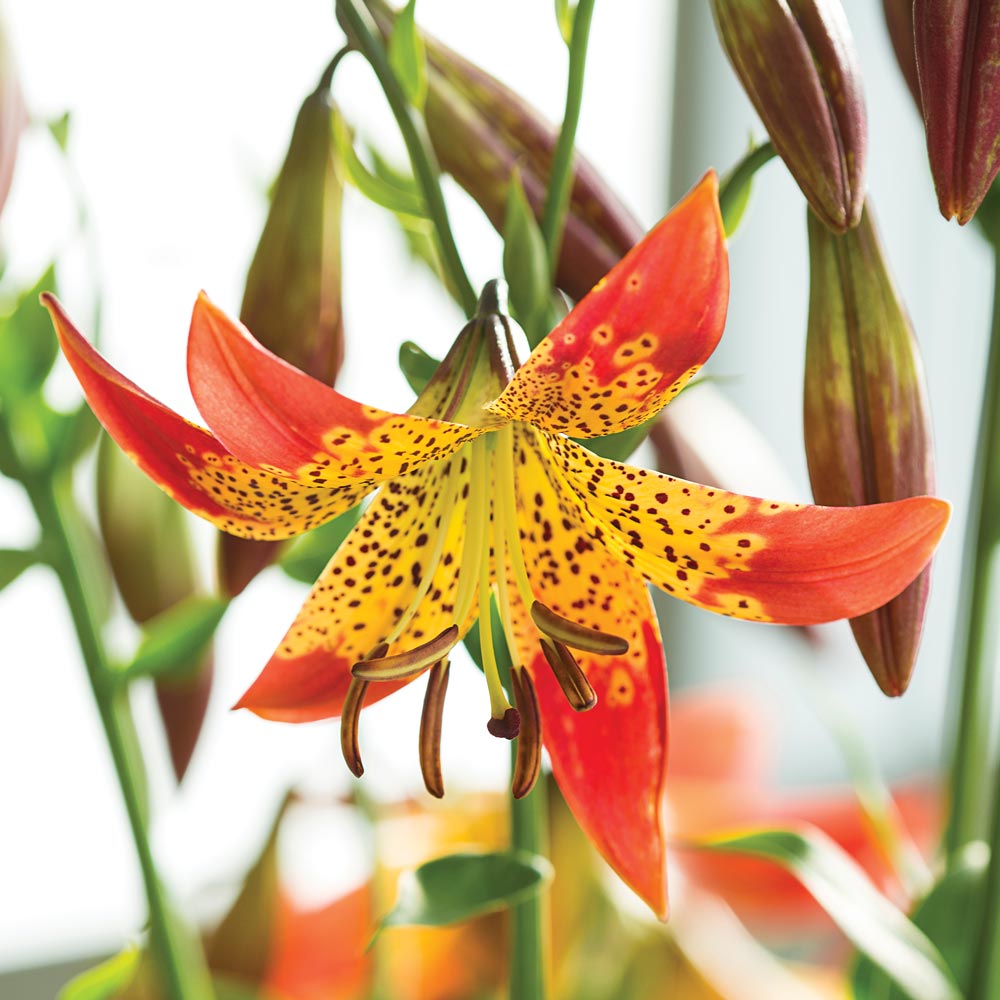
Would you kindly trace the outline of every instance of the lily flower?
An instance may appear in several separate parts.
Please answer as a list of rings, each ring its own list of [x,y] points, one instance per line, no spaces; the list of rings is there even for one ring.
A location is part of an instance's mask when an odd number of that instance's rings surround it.
[[[194,309],[187,352],[191,391],[211,433],[184,420],[119,374],[80,336],[54,298],[45,295],[66,354],[95,412],[122,448],[177,501],[224,530],[250,538],[281,539],[309,530],[377,491],[357,526],[331,559],[263,672],[237,704],[265,718],[299,723],[341,715],[344,755],[356,775],[362,771],[358,742],[359,709],[431,669],[419,738],[422,771],[431,794],[443,794],[439,742],[450,652],[478,618],[493,734],[519,740],[513,785],[516,796],[528,792],[538,773],[543,738],[557,779],[580,824],[617,872],[660,915],[666,910],[663,808],[668,723],[665,661],[647,582],[706,610],[747,620],[805,624],[864,614],[898,594],[927,563],[947,521],[948,505],[927,496],[877,506],[827,508],[746,497],[600,458],[576,442],[646,421],[676,395],[712,353],[722,333],[728,298],[728,263],[715,174],[709,174],[582,300],[518,367],[511,321],[501,313],[497,283],[488,284],[478,310],[412,408],[402,415],[355,402],[274,356],[202,294]],[[499,673],[491,622],[492,598],[513,660],[511,706]]]

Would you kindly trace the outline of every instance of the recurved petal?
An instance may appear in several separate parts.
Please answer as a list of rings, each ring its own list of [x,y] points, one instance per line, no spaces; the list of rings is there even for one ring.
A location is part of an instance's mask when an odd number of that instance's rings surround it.
[[[666,669],[659,633],[648,591],[641,578],[590,538],[587,529],[577,520],[574,502],[564,500],[545,471],[551,463],[544,440],[531,430],[519,433],[516,456],[518,515],[522,545],[534,595],[557,613],[589,627],[620,635],[629,641],[628,652],[614,657],[575,651],[575,656],[597,694],[597,706],[582,712],[573,711],[539,648],[539,633],[526,608],[518,601],[512,609],[518,658],[532,672],[539,701],[543,737],[559,786],[582,828],[622,879],[661,917],[667,911],[663,814],[663,801],[668,739],[668,711]]]
[[[946,502],[928,496],[887,503],[855,507],[825,507],[775,502],[744,496],[601,459],[564,437],[549,437],[567,491],[576,497],[596,538],[653,584],[681,599],[719,614],[751,620],[804,625],[865,614],[897,595],[927,564],[946,526],[950,509]]]
[[[192,393],[202,415],[221,442],[245,462],[315,486],[335,487],[362,482],[376,483],[410,471],[427,462],[447,456],[483,431],[462,425],[410,415],[395,414],[355,402],[278,358],[256,341],[243,325],[232,319],[201,293],[193,310],[188,349],[188,374]]]
[[[319,524],[356,504],[368,490],[353,486],[332,490],[303,486],[240,462],[209,432],[189,422],[142,391],[110,365],[78,332],[55,297],[46,292],[40,299],[50,313],[64,353],[79,380],[89,404],[113,439],[152,480],[178,503],[227,532],[249,538],[273,540],[291,537]]]
[[[373,647],[389,639],[397,622],[416,604],[414,615],[400,635],[389,643],[388,656],[400,653],[431,639],[452,624],[467,509],[461,484],[468,479],[465,457],[456,456],[434,465],[427,465],[382,487],[361,519],[315,583],[297,617],[258,678],[235,706],[276,721],[303,722],[339,716],[351,678],[351,666],[368,656]],[[414,679],[378,682],[370,683],[364,703],[371,704]],[[438,563],[428,586],[423,584],[430,562]],[[455,477],[449,475],[452,463],[458,463]],[[450,489],[456,491],[452,499],[442,495]],[[462,624],[462,634],[471,624],[471,619]]]
[[[491,408],[495,413],[577,437],[592,437],[631,427],[650,417],[675,396],[712,353],[722,333],[728,302],[729,283],[727,250],[718,203],[718,181],[710,172],[651,232],[622,259],[537,347]]]

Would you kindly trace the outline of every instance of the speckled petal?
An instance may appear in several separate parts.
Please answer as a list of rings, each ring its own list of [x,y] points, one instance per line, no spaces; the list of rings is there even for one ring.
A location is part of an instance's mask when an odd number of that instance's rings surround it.
[[[354,506],[371,488],[359,483],[335,490],[314,488],[278,477],[238,461],[213,435],[186,420],[148,395],[112,367],[78,332],[55,297],[45,293],[41,301],[49,310],[63,350],[80,382],[90,406],[115,441],[144,472],[178,503],[227,532],[247,538],[278,540],[299,534]]]
[[[629,651],[619,656],[604,656],[578,651],[573,653],[597,694],[597,706],[585,712],[573,711],[539,648],[539,632],[521,601],[512,603],[518,657],[533,674],[539,700],[544,743],[550,754],[556,779],[578,822],[618,874],[662,917],[667,910],[663,808],[668,726],[666,667],[658,629],[647,587],[641,577],[592,539],[579,520],[575,502],[562,498],[546,472],[552,461],[543,437],[529,428],[518,433],[515,463],[522,549],[535,596],[560,615],[629,640]]]
[[[751,620],[805,625],[864,614],[898,595],[928,562],[946,526],[950,508],[945,502],[928,496],[860,507],[827,507],[782,503],[742,496],[599,458],[568,439],[552,436],[550,442],[569,494],[575,494],[596,537],[656,586],[690,603],[721,614]]]
[[[382,486],[362,518],[315,583],[300,612],[263,671],[235,707],[247,708],[262,717],[286,722],[303,722],[339,716],[351,677],[351,667],[388,636],[417,593],[441,529],[446,531],[441,557],[430,586],[405,630],[389,647],[389,656],[422,643],[451,625],[466,521],[467,458],[462,454],[425,467]],[[459,495],[445,524],[439,530],[441,493],[446,487],[452,462],[459,462]],[[370,683],[364,703],[370,704],[403,686],[408,681]],[[474,615],[462,624],[462,634],[471,626]]]
[[[483,430],[413,415],[395,414],[355,402],[283,361],[254,340],[248,330],[217,307],[202,293],[194,306],[188,348],[188,375],[193,397],[210,428],[229,450],[247,463],[319,486],[336,487],[363,481],[379,482],[415,469],[424,463],[447,456]]]
[[[718,203],[718,181],[711,172],[651,232],[622,259],[537,347],[490,409],[496,413],[576,437],[593,437],[631,427],[650,417],[675,396],[715,349],[723,330],[729,294],[728,256]]]

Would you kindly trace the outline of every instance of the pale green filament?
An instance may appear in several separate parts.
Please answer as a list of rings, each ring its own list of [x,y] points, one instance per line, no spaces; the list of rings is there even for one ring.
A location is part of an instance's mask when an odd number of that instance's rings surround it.
[[[514,441],[512,424],[508,424],[496,432],[499,439],[496,451],[497,509],[510,558],[512,572],[525,608],[529,609],[535,600],[524,562],[516,516],[516,492],[514,464]]]

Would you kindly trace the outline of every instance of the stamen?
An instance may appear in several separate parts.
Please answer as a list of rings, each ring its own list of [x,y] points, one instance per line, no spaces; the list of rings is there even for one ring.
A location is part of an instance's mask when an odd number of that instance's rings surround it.
[[[541,758],[541,731],[539,709],[537,696],[531,676],[525,669],[517,667],[512,670],[511,678],[517,707],[520,713],[520,725],[512,781],[512,795],[519,800],[531,791],[539,775]]]
[[[459,627],[453,624],[432,639],[409,650],[393,655],[367,659],[357,662],[352,668],[353,677],[367,681],[394,681],[415,676],[450,652],[459,640]]]
[[[516,708],[510,707],[504,713],[502,717],[491,717],[487,724],[487,729],[490,734],[496,737],[511,740],[517,737],[520,729],[520,715]]]
[[[585,674],[566,645],[558,641],[544,638],[539,641],[542,651],[571,707],[576,711],[585,711],[595,707],[597,700],[596,695]]]
[[[627,652],[630,646],[627,639],[584,626],[560,615],[541,602],[536,600],[530,607],[530,614],[537,627],[549,638],[572,648],[601,655],[621,655]]]
[[[441,660],[434,664],[430,671],[422,709],[419,738],[419,756],[422,775],[426,789],[434,797],[443,798],[444,790],[440,752],[444,702],[449,680],[449,664],[447,660]]]
[[[360,778],[364,772],[359,746],[359,718],[368,686],[368,682],[352,677],[344,703],[341,718],[341,748],[344,759],[348,767],[355,776]]]

